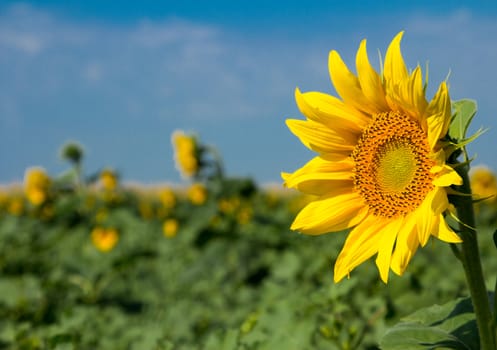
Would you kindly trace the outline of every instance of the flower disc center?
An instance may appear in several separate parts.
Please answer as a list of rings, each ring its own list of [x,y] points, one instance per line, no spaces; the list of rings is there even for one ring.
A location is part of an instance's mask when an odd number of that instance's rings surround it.
[[[357,144],[352,154],[355,165],[354,174],[354,185],[357,192],[362,196],[374,215],[390,218],[408,214],[413,211],[422,203],[426,196],[434,187],[432,183],[434,176],[430,171],[435,162],[429,157],[430,151],[426,134],[418,122],[410,117],[396,112],[387,112],[375,115],[371,123],[366,127]]]
[[[378,167],[376,177],[379,188],[386,192],[402,192],[413,181],[416,170],[416,158],[414,152],[405,144],[395,142],[387,144],[379,151],[377,163]]]

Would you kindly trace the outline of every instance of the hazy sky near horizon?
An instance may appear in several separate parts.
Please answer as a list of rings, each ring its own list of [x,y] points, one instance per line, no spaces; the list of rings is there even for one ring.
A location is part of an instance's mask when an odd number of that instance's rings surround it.
[[[429,67],[428,98],[432,96],[439,83],[448,77],[452,99],[471,98],[478,101],[479,111],[472,128],[489,127],[490,131],[470,146],[470,152],[478,154],[475,164],[485,164],[497,171],[497,159],[493,154],[497,138],[496,72],[497,52],[497,1],[460,1],[440,2],[314,1],[309,5],[294,1],[269,2],[201,1],[46,1],[2,1],[0,6],[0,183],[20,181],[29,166],[44,166],[53,177],[68,167],[58,157],[59,146],[72,139],[84,145],[86,153],[84,164],[87,175],[104,167],[117,168],[124,180],[147,182],[179,182],[180,178],[174,166],[170,135],[177,129],[195,132],[202,142],[215,146],[223,157],[227,174],[239,176],[251,176],[260,182],[280,182],[280,171],[293,171],[309,160],[312,155],[286,128],[285,118],[302,118],[294,103],[294,89],[322,91],[335,94],[328,75],[327,59],[330,49],[338,50],[350,68],[354,71],[356,51],[361,40],[367,37],[369,55],[374,66],[379,68],[378,52],[384,53],[391,39],[401,30],[405,30],[402,48],[407,65],[412,68],[418,64]]]

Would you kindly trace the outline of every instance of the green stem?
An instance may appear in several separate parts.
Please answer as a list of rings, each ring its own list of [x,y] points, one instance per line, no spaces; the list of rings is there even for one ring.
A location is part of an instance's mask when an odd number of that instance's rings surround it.
[[[462,243],[461,258],[471,296],[478,327],[480,339],[480,348],[483,350],[493,350],[497,349],[495,335],[495,324],[493,319],[486,287],[483,274],[475,227],[475,223],[472,199],[471,196],[458,196],[456,204],[458,218],[461,222],[459,226]],[[457,189],[462,193],[471,194],[468,172],[469,166],[464,166],[456,168],[464,183]]]
[[[82,167],[80,162],[76,162],[74,166],[75,166],[76,180],[76,184],[77,192],[81,192],[82,186]]]
[[[496,283],[494,291],[494,298],[493,300],[494,306],[493,310],[494,322],[496,321],[497,311],[497,280],[496,278]],[[497,342],[497,329],[495,328],[494,328],[496,339],[496,344]]]
[[[221,180],[224,176],[224,172],[223,161],[221,156],[217,149],[214,147],[208,145],[204,147],[211,155],[213,159],[214,163],[215,171],[215,175]]]

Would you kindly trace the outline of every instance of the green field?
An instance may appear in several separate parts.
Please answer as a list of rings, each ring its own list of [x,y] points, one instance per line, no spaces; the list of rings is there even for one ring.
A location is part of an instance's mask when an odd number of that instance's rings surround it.
[[[119,186],[111,191],[95,189],[53,192],[43,204],[34,206],[19,192],[6,189],[2,195],[0,229],[0,349],[376,349],[383,334],[403,317],[421,308],[468,295],[461,266],[448,245],[432,239],[426,247],[419,250],[403,276],[392,275],[387,285],[380,281],[373,259],[355,269],[349,278],[337,284],[333,283],[333,265],[346,236],[346,232],[312,237],[290,231],[289,227],[304,199],[293,193],[258,188],[250,179],[230,179],[207,183],[205,202],[192,204],[185,188],[174,189],[174,206],[161,201],[161,189],[133,190]],[[489,225],[484,224],[479,234],[485,271],[497,271],[497,261],[489,258],[494,251]],[[117,234],[116,244],[104,249],[92,239],[92,232],[96,227],[113,229]],[[164,222],[171,218],[179,224],[166,235]]]

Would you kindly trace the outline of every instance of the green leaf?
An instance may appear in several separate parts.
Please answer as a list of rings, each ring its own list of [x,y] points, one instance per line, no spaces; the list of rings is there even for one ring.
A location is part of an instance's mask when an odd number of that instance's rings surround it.
[[[471,136],[465,139],[462,139],[458,142],[453,145],[454,149],[460,149],[471,143],[479,137],[489,130],[490,129],[484,129],[480,128]]]
[[[237,347],[238,337],[238,330],[232,329],[226,331],[223,342],[222,349],[225,350],[235,349]]]
[[[449,129],[449,135],[453,138],[459,141],[464,140],[471,121],[475,115],[477,111],[477,105],[476,101],[468,99],[461,99],[463,100],[456,101],[452,103],[452,107],[454,112]]]
[[[466,350],[471,349],[479,349],[479,343],[477,326],[470,298],[466,298],[453,301],[443,305],[435,305],[420,310],[403,319],[403,321],[392,328],[386,333],[380,342],[381,349],[388,350],[405,350],[428,349],[462,349]]]

